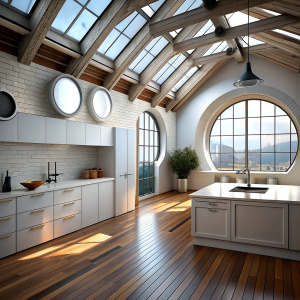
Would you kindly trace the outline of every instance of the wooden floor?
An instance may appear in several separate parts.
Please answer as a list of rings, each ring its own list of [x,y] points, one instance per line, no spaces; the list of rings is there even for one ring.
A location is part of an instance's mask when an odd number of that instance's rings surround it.
[[[191,202],[186,194],[180,194],[172,191],[141,202],[140,207],[133,212],[114,218],[6,258],[0,260],[0,299],[140,299],[286,299],[300,299],[300,262],[293,261],[193,245],[190,233],[191,224],[190,217],[190,208]]]

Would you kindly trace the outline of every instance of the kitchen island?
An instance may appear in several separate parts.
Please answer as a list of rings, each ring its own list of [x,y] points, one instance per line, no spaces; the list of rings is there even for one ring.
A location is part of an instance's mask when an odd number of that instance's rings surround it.
[[[237,186],[247,186],[234,183],[215,183],[191,194],[192,200],[192,235],[194,238],[194,244],[220,248],[254,253],[292,259],[300,261],[300,186],[274,185],[263,185],[255,184],[251,187],[264,187],[268,188],[266,193],[231,192],[232,189]]]

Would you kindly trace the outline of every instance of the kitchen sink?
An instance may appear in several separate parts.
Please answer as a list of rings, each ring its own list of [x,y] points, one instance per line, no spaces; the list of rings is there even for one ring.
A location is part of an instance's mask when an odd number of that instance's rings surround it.
[[[230,190],[230,192],[236,192],[253,193],[265,193],[267,192],[269,188],[259,187],[254,187],[240,186],[236,186],[236,187]]]

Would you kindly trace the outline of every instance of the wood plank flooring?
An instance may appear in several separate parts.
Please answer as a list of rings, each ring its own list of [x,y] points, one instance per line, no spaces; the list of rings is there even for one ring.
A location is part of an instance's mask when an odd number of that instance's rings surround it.
[[[190,211],[191,202],[187,194],[171,191],[143,201],[135,211],[100,223],[68,235],[0,260],[0,299],[131,299],[203,299],[300,299],[300,263],[295,261],[193,245],[190,233],[191,224]]]

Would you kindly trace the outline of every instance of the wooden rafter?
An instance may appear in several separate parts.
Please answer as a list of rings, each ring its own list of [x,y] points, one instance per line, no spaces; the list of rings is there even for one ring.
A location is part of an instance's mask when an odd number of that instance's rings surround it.
[[[218,3],[214,9],[208,10],[201,6],[201,7],[169,18],[161,21],[150,24],[150,34],[156,37],[180,28],[184,28],[194,24],[202,22],[218,16],[223,16],[230,13],[237,12],[235,11],[246,9],[248,5],[248,0],[241,0],[237,1],[233,0],[223,0],[218,2]],[[271,2],[270,0],[251,0],[250,4],[251,7],[260,5],[265,4]]]
[[[45,1],[40,1],[33,13],[30,19],[31,32],[23,36],[19,45],[18,50],[18,61],[26,65],[30,65],[34,57],[46,36],[53,22],[66,0],[47,0]]]
[[[288,14],[300,17],[300,8],[299,1],[297,0],[296,3],[290,3],[287,1],[281,1],[269,3],[261,5],[257,5],[259,6],[266,9],[279,13],[284,14]]]
[[[155,2],[155,0],[114,0],[107,9],[104,13],[96,22],[81,43],[81,50],[83,55],[79,58],[75,59],[72,59],[65,72],[79,78],[92,59],[94,54],[95,54],[103,42],[115,26],[129,15],[138,8],[140,8],[148,4]]]
[[[174,49],[175,53],[179,53],[187,51],[201,46],[214,44],[214,43],[222,41],[226,39],[236,38],[240,36],[247,35],[247,24],[242,25],[227,29],[224,35],[220,37],[216,37],[214,33],[212,33],[202,36],[174,44]],[[250,35],[257,33],[263,32],[275,29],[280,28],[298,23],[300,19],[297,17],[285,15],[280,15],[282,16],[278,16],[262,20],[256,22],[250,23]]]

